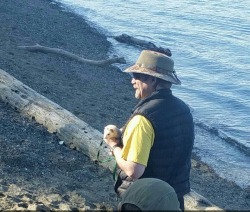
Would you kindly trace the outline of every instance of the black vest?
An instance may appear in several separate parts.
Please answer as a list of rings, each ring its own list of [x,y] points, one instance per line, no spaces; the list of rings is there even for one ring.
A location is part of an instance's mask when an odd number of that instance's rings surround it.
[[[154,129],[155,135],[154,145],[151,149],[147,166],[144,173],[140,178],[158,178],[163,180],[170,184],[175,190],[179,198],[190,191],[190,185],[189,180],[191,165],[191,156],[194,140],[194,128],[193,119],[188,106],[181,100],[172,95],[171,89],[163,89],[153,93],[152,95],[140,101],[136,106],[132,112],[132,116],[129,120],[135,115],[139,114],[147,118],[151,123]],[[119,170],[119,179],[116,185],[115,189],[118,189],[118,193],[122,193],[131,183],[132,179],[126,175],[123,171]]]

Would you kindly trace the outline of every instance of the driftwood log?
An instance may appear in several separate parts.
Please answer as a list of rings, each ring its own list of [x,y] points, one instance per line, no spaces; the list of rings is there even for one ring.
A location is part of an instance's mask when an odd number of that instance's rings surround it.
[[[18,46],[18,48],[26,50],[33,52],[51,53],[58,54],[77,61],[81,63],[86,63],[91,65],[102,66],[107,66],[115,63],[126,64],[126,62],[124,58],[122,57],[116,57],[104,60],[91,60],[83,58],[72,53],[59,48],[53,48],[42,46],[38,44],[37,44],[33,46]]]
[[[122,34],[118,36],[113,37],[115,38],[114,39],[120,42],[129,44],[134,46],[138,46],[144,49],[156,51],[167,55],[170,56],[172,56],[171,50],[167,48],[158,47],[154,44],[151,42],[149,42],[133,37],[126,34]]]
[[[16,110],[28,117],[33,119],[37,122],[45,126],[50,133],[56,133],[59,138],[69,147],[80,151],[87,155],[91,158],[95,160],[97,157],[97,153],[101,143],[102,139],[102,134],[98,131],[63,108],[62,107],[36,92],[35,91],[7,73],[0,69],[0,99],[8,104]],[[106,163],[101,164],[107,167],[114,166],[114,162],[109,162],[112,164]],[[106,157],[108,154],[108,150],[104,148],[102,152]]]
[[[54,133],[68,146],[79,151],[88,156],[93,160],[96,161],[97,157],[97,153],[100,148],[100,144],[102,141],[103,134],[75,116],[71,113],[60,106],[35,91],[4,71],[0,69],[0,99],[8,104],[16,110],[28,117],[34,119],[39,123],[45,126],[49,132]],[[196,210],[200,211],[207,210],[222,210],[194,191],[192,191],[185,196],[185,208],[188,210]],[[100,165],[112,171],[113,171],[115,160],[104,163],[100,163]],[[103,147],[100,152],[101,152],[99,160],[104,160],[108,155],[108,149]]]

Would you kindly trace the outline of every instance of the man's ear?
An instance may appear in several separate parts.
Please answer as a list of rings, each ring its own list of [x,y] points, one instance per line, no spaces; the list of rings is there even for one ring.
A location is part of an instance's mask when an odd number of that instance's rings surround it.
[[[154,77],[151,78],[152,84],[155,88],[156,87],[158,83],[158,78]]]

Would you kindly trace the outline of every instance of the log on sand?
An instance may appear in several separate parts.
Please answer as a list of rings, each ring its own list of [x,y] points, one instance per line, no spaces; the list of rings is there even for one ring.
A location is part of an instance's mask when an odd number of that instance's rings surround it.
[[[5,102],[18,111],[26,116],[35,120],[46,127],[50,133],[54,133],[69,147],[77,150],[88,156],[93,160],[96,161],[99,148],[102,141],[102,133],[95,129],[85,122],[81,120],[65,109],[35,91],[4,71],[0,69],[0,99]],[[214,205],[205,198],[193,191],[185,196],[185,208],[188,210],[222,210]],[[113,172],[114,160],[103,163],[99,164]],[[100,152],[100,160],[104,160],[108,155],[108,148],[103,147]]]
[[[144,49],[155,51],[165,54],[169,56],[172,56],[170,49],[166,48],[158,47],[154,44],[151,42],[149,42],[133,37],[126,34],[122,34],[118,36],[114,36],[114,39],[120,42],[130,44],[130,45],[142,47]]]
[[[98,131],[86,123],[75,116],[71,113],[52,101],[41,95],[15,78],[10,75],[6,72],[0,69],[0,98],[16,110],[28,117],[33,119],[40,124],[44,125],[50,133],[54,133],[68,146],[73,149],[79,150],[93,159],[97,159],[97,150],[99,149],[102,138],[102,134]],[[108,156],[108,150],[104,147],[103,155]],[[103,165],[108,167],[111,165],[107,163],[103,163]],[[112,162],[112,166],[115,164]]]
[[[126,64],[126,62],[124,58],[122,57],[116,57],[104,60],[91,60],[83,58],[72,53],[59,48],[53,48],[42,46],[38,44],[37,44],[33,46],[18,46],[18,48],[26,50],[33,52],[51,53],[58,54],[65,57],[75,60],[81,63],[86,63],[91,65],[102,66],[107,66],[115,63]]]

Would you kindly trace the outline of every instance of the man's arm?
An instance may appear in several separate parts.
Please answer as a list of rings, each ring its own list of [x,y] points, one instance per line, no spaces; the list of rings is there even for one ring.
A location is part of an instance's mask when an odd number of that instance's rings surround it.
[[[152,126],[150,122],[144,117],[140,115],[135,115],[130,121],[127,126],[123,136],[123,146],[122,148],[116,145],[118,141],[113,138],[108,138],[104,139],[106,143],[110,146],[114,155],[118,166],[130,177],[134,179],[140,178],[143,174],[147,165],[147,163],[151,147],[152,147],[154,139],[154,131]]]
[[[124,160],[121,156],[122,152],[122,149],[120,147],[116,147],[113,151],[113,155],[115,156],[117,164],[128,176],[134,179],[137,179],[141,177],[145,170],[145,166],[141,164],[130,161],[128,161]]]

